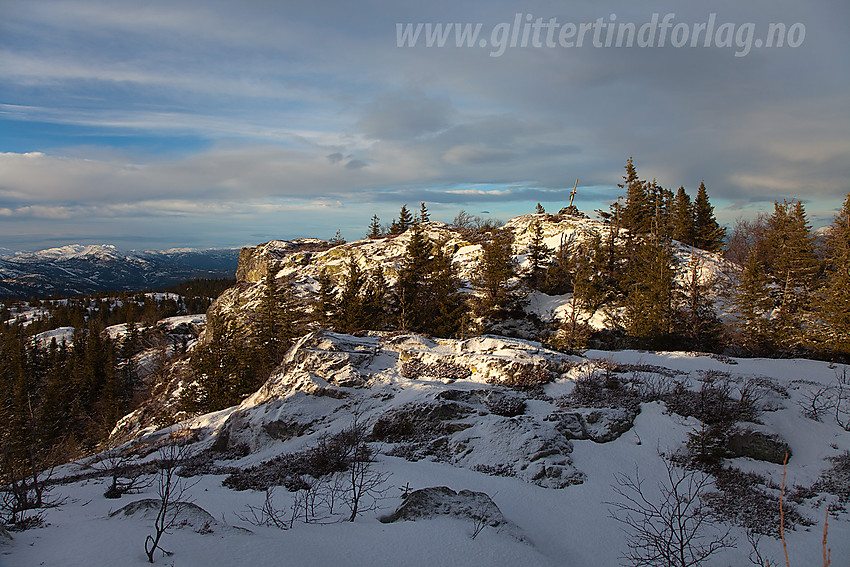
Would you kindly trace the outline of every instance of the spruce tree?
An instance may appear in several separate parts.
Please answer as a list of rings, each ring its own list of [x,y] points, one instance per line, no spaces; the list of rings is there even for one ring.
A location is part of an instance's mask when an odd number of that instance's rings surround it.
[[[313,305],[313,321],[320,327],[324,329],[333,330],[338,308],[334,282],[325,268],[320,271],[318,278],[318,296]]]
[[[709,202],[707,191],[704,182],[701,182],[694,205],[694,246],[706,250],[713,252],[719,251],[722,247],[726,229],[718,224],[714,215],[714,209]]]
[[[655,202],[654,207],[655,213],[654,222],[656,232],[659,238],[666,240],[672,238],[674,223],[674,196],[672,192],[662,187],[656,185],[654,180],[653,185],[655,188]]]
[[[425,203],[426,202],[421,202],[421,204],[418,218],[419,222],[425,223],[430,221],[430,215]]]
[[[432,244],[419,225],[414,225],[412,236],[408,244],[399,272],[395,291],[398,308],[398,325],[401,329],[428,333],[440,336],[453,336],[459,331],[464,308],[463,297],[459,294],[460,282],[450,256],[440,251],[440,247]]]
[[[364,316],[363,328],[375,330],[383,330],[387,327],[388,309],[388,286],[381,267],[377,266],[372,271],[369,276],[363,296],[362,303],[362,308]]]
[[[805,332],[809,327],[806,322],[816,278],[819,268],[819,262],[815,255],[814,240],[810,230],[803,205],[799,201],[791,203],[786,201],[781,204],[776,201],[774,213],[769,219],[763,237],[756,247],[760,258],[764,259],[766,269],[779,289],[778,314],[775,324],[778,342],[786,347],[794,348],[802,345],[809,340]]]
[[[626,173],[623,177],[625,183],[617,185],[626,190],[626,203],[622,212],[622,226],[627,229],[633,234],[642,234],[651,232],[651,222],[652,216],[646,182],[639,179],[631,157],[629,157],[625,167]]]
[[[673,224],[671,237],[685,244],[694,245],[694,212],[690,197],[686,192],[683,186],[679,187],[673,205]]]
[[[380,238],[383,234],[382,228],[380,224],[380,218],[375,214],[373,214],[369,227],[369,231],[366,237],[372,239]]]
[[[74,428],[71,423],[70,403],[75,395],[68,383],[65,357],[53,341],[51,345],[48,357],[48,368],[46,374],[46,382],[42,399],[39,421],[39,431],[48,444],[54,446],[60,442],[64,436],[72,434]]]
[[[529,287],[533,289],[540,289],[543,281],[551,249],[545,244],[543,234],[542,226],[538,218],[532,225],[532,239],[528,246],[527,255],[530,263],[527,275],[526,275]]]
[[[197,348],[192,352],[191,365],[198,378],[198,387],[197,392],[187,392],[181,400],[184,406],[191,410],[204,412],[226,407],[235,401],[231,385],[230,369],[232,365],[231,355],[228,346],[224,319],[219,315],[208,313],[204,332],[207,338],[202,348]]]
[[[682,289],[682,308],[677,313],[678,318],[675,332],[683,337],[685,345],[689,349],[713,351],[719,344],[722,325],[716,314],[710,293],[714,281],[703,282],[702,263],[698,257],[692,254],[688,267],[684,289]]]
[[[420,226],[416,225],[406,248],[405,253],[399,273],[396,291],[398,297],[399,313],[399,325],[402,330],[416,330],[421,329],[423,322],[419,303],[424,299],[425,292],[424,283],[427,279],[429,273],[432,254],[432,245]]]
[[[545,212],[545,210],[543,206],[538,202],[536,206],[535,214],[544,214]]]
[[[624,323],[627,334],[648,346],[666,346],[672,333],[675,319],[677,315],[675,301],[677,291],[675,276],[674,257],[667,246],[654,240],[641,239],[632,244],[629,267],[625,277],[626,295],[624,299]]]
[[[604,304],[612,292],[606,281],[606,255],[601,235],[594,232],[589,239],[582,243],[574,257],[576,258],[575,267],[574,288],[573,292],[578,301],[581,308],[592,313]]]
[[[346,273],[343,286],[337,302],[338,309],[334,327],[345,333],[351,333],[364,327],[365,319],[362,293],[366,284],[366,279],[356,260],[350,256],[345,265]]]
[[[544,273],[541,279],[540,289],[550,295],[561,295],[573,292],[574,288],[574,277],[575,267],[572,240],[567,239],[562,236],[559,246]]]
[[[742,333],[744,347],[756,353],[761,352],[770,344],[771,331],[769,317],[773,306],[773,302],[768,289],[770,279],[763,265],[759,260],[757,251],[753,249],[748,255],[747,262],[741,274],[734,298],[734,311],[738,318],[738,326]]]
[[[846,357],[850,356],[850,193],[847,194],[842,208],[829,228],[826,241],[826,255],[827,261],[825,283],[821,288],[818,295],[817,310],[821,315],[822,342],[828,351]]]
[[[207,339],[200,348],[195,349],[189,362],[198,379],[198,389],[186,392],[181,400],[182,404],[189,410],[205,412],[216,411],[236,404],[258,387],[255,363],[256,350],[249,347],[243,339],[230,330],[223,316],[218,314],[208,314],[205,332]]]
[[[479,315],[490,316],[495,315],[509,307],[514,298],[514,287],[510,280],[516,276],[512,247],[512,235],[505,230],[494,230],[491,234],[491,238],[482,245],[482,258],[477,268],[477,272],[473,278],[473,284],[482,294],[479,303]]]
[[[268,270],[264,279],[263,292],[257,312],[258,319],[253,326],[253,346],[256,354],[258,374],[266,374],[281,361],[293,338],[300,333],[298,308],[294,297],[291,278],[276,278],[280,267],[275,264]]]
[[[414,220],[413,216],[407,208],[406,203],[400,208],[399,218],[393,221],[391,228],[391,233],[395,235],[404,233],[409,228],[414,225]]]
[[[431,260],[429,277],[427,282],[426,301],[423,307],[425,318],[423,327],[425,331],[433,335],[443,337],[456,337],[461,330],[461,323],[467,309],[466,302],[463,295],[459,292],[461,284],[450,254],[441,251],[438,245]]]
[[[651,181],[646,183],[647,206],[647,210],[650,217],[650,232],[658,236],[662,234],[666,225],[666,221],[664,218],[664,200],[663,189],[657,183],[657,179]]]

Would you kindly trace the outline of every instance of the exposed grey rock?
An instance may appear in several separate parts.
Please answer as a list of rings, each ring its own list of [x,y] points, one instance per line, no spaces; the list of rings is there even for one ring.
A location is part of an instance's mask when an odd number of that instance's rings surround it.
[[[296,422],[277,420],[262,424],[263,428],[270,437],[277,440],[286,440],[300,435],[305,431],[305,426]]]
[[[309,262],[312,252],[329,249],[330,245],[326,242],[318,239],[298,239],[290,241],[275,240],[253,247],[245,247],[240,250],[236,272],[236,277],[239,282],[259,282],[266,276],[269,266],[288,257],[299,255],[303,261]]]
[[[527,341],[486,336],[465,340],[437,339],[414,334],[400,335],[377,333],[360,337],[329,332],[315,332],[298,339],[264,385],[238,407],[222,410],[220,418],[207,427],[211,449],[221,452],[242,451],[257,452],[279,442],[304,437],[303,443],[326,430],[337,431],[350,425],[355,416],[369,426],[372,440],[393,445],[383,448],[390,454],[413,460],[427,458],[491,474],[513,476],[541,486],[560,488],[583,481],[584,475],[572,466],[570,438],[601,438],[610,430],[605,425],[585,424],[582,434],[566,435],[539,414],[526,415],[527,394],[515,391],[520,382],[538,382],[537,370],[547,382],[573,363],[571,357]],[[404,365],[415,360],[430,372],[452,371],[454,383],[431,375],[405,376]]]
[[[570,456],[574,446],[552,423],[538,420],[535,416],[521,416],[510,418],[492,415],[479,418],[472,427],[453,435],[447,440],[445,460],[453,464],[492,474],[516,477],[547,488],[562,488],[583,482],[586,476],[574,467]]]
[[[270,400],[260,405],[237,409],[230,414],[221,429],[217,432],[211,449],[222,452],[246,446],[252,453],[275,441],[282,441],[307,434],[320,427],[320,416],[324,415],[326,420],[331,420],[334,412],[344,404],[342,400],[329,396],[315,396],[303,391],[297,391],[288,396]]]
[[[512,417],[524,414],[526,402],[524,398],[501,389],[492,388],[490,389],[460,390],[445,390],[436,395],[437,399],[442,399],[462,402],[475,408],[480,412],[484,413],[488,412],[507,417]]]
[[[500,532],[509,535],[520,541],[526,541],[517,525],[505,518],[500,509],[486,493],[467,490],[456,492],[448,487],[443,486],[424,488],[411,492],[404,501],[392,514],[378,518],[383,523],[390,523],[400,521],[415,521],[429,519],[441,516],[449,516],[470,521],[470,534],[473,538],[485,527],[493,528]]]
[[[726,448],[731,457],[745,457],[777,464],[781,464],[785,461],[786,453],[790,460],[791,450],[788,444],[777,434],[768,434],[749,429],[740,429],[732,432],[727,441]]]
[[[556,427],[566,438],[579,440],[588,439],[587,430],[580,414],[576,412],[559,412],[548,416],[547,420],[556,422]]]
[[[412,403],[390,410],[379,418],[374,424],[371,435],[373,439],[380,441],[394,442],[409,441],[426,441],[467,428],[469,424],[454,423],[454,421],[462,419],[472,414],[473,410],[468,406],[455,402],[438,400],[428,402]]]
[[[556,423],[556,427],[567,439],[584,440],[591,440],[598,443],[606,443],[616,439],[633,426],[636,412],[620,408],[576,408],[570,411],[561,411],[550,414],[546,419]]]
[[[486,518],[486,523],[494,528],[508,523],[499,508],[486,493],[463,490],[456,492],[447,486],[418,489],[411,492],[395,512],[380,519],[384,524],[402,520],[409,521],[432,518],[436,516],[447,515],[461,518],[474,519]]]
[[[580,409],[579,411],[585,424],[585,428],[589,439],[598,443],[605,443],[614,440],[627,431],[633,426],[636,413],[618,408],[594,408],[588,410]]]

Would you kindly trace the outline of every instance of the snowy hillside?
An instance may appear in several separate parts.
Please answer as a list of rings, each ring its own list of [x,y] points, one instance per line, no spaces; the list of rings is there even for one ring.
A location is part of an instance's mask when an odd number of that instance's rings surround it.
[[[740,359],[685,353],[588,351],[582,358],[551,351],[534,342],[486,336],[460,340],[433,339],[417,335],[371,334],[361,337],[321,332],[300,339],[266,383],[243,404],[160,431],[149,428],[123,449],[139,463],[151,462],[172,431],[190,441],[191,461],[184,498],[199,507],[185,510],[178,526],[163,536],[161,545],[174,555],[155,554],[156,564],[193,566],[269,564],[324,565],[617,565],[628,550],[626,536],[611,513],[618,500],[616,475],[641,475],[648,499],[658,499],[656,483],[666,477],[665,461],[658,454],[678,455],[680,465],[693,450],[687,441],[710,419],[705,399],[724,400],[735,418],[722,464],[728,472],[711,477],[701,502],[714,534],[729,530],[736,543],[707,560],[706,565],[746,565],[751,551],[744,525],[764,533],[759,545],[762,556],[780,561],[778,497],[784,471],[775,454],[787,448],[791,456],[786,469],[786,533],[791,565],[813,565],[820,561],[824,518],[829,505],[829,540],[834,564],[844,564],[850,556],[850,519],[847,514],[850,435],[829,412],[817,412],[813,397],[827,387],[833,400],[846,367],[805,360]],[[54,487],[49,496],[63,504],[45,512],[46,527],[13,533],[14,540],[0,543],[0,559],[9,567],[28,565],[147,565],[143,542],[155,523],[150,503],[127,507],[132,502],[158,498],[154,485],[112,501],[103,497],[107,478],[80,463],[62,466],[54,474],[69,480]],[[382,499],[365,498],[354,523],[343,501],[316,503],[315,515],[301,507],[307,493],[302,482],[317,482],[296,465],[356,421],[365,429],[372,456],[369,474],[380,474]],[[446,486],[452,491],[432,490],[417,514],[399,512],[408,519],[388,523],[391,513],[423,488]],[[251,523],[266,497],[265,487],[276,484],[269,506],[287,520],[282,528]],[[462,490],[488,494],[498,510],[479,504],[487,501]],[[486,509],[489,522],[482,526],[474,512]],[[747,478],[747,486],[730,485],[730,479]],[[153,480],[153,468],[136,471]],[[289,524],[292,508],[299,512]]]

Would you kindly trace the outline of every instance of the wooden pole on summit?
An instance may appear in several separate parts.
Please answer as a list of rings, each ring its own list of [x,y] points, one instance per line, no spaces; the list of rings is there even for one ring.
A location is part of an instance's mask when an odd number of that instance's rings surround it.
[[[573,205],[573,200],[575,196],[577,193],[577,189],[578,179],[576,179],[575,185],[573,190],[571,191],[570,196],[570,202],[569,206],[572,207]]]

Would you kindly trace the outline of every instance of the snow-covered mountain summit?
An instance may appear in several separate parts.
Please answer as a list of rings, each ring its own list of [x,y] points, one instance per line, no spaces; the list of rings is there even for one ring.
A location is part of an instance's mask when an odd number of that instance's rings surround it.
[[[0,297],[25,297],[54,295],[75,295],[111,290],[115,291],[162,287],[197,277],[231,277],[237,264],[238,249],[178,249],[166,251],[123,251],[111,244],[89,245],[71,244],[34,252],[15,252],[0,256]]]
[[[121,258],[127,258],[128,256],[122,253],[113,245],[106,244],[96,245],[89,245],[71,244],[60,247],[56,247],[34,252],[17,252],[12,256],[4,259],[15,260],[21,262],[60,261],[66,261],[76,259],[84,259],[115,260]]]

